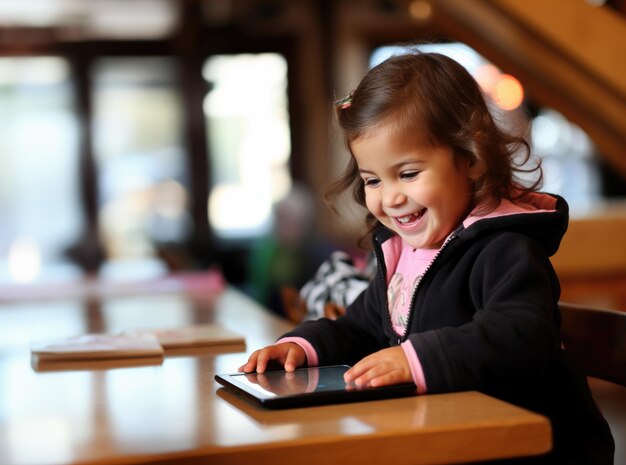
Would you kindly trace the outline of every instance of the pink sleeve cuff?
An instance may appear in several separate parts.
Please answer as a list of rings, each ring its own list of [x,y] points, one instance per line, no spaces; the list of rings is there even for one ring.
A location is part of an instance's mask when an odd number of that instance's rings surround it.
[[[422,367],[416,352],[411,342],[407,340],[401,344],[401,346],[408,361],[414,383],[416,384],[418,394],[425,394],[427,390],[426,383]]]
[[[300,337],[286,337],[278,340],[276,344],[290,342],[292,342],[300,346],[305,352],[307,359],[307,366],[318,366],[318,357],[316,352],[312,345],[305,339]]]

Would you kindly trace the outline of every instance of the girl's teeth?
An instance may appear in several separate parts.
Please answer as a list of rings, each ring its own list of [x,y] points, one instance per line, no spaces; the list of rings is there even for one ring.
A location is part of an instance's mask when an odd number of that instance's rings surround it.
[[[402,216],[397,220],[401,223],[407,223],[415,218],[417,218],[417,215],[409,215],[405,216]]]
[[[397,219],[400,223],[405,224],[415,220],[421,218],[423,211],[421,211],[417,214],[410,214],[402,217],[398,217]]]

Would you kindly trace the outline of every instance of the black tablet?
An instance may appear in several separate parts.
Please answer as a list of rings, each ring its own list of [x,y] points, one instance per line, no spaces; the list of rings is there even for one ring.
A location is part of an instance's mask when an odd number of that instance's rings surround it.
[[[232,392],[248,399],[264,407],[276,409],[335,403],[371,400],[414,395],[417,387],[412,383],[407,383],[374,388],[358,388],[352,383],[346,384],[343,378],[344,373],[351,367],[344,365],[320,367],[300,368],[292,372],[281,371],[270,371],[263,373],[249,373],[219,374],[215,375],[215,380]]]

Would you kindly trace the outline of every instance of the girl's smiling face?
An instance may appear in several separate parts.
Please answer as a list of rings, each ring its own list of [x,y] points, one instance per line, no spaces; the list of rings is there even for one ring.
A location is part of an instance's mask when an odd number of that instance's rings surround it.
[[[385,226],[396,233],[413,248],[439,248],[447,237],[461,222],[467,214],[471,204],[471,183],[469,161],[456,160],[451,148],[433,146],[420,141],[415,137],[397,135],[389,126],[385,125],[351,143],[351,148],[364,183],[366,205],[369,211]]]

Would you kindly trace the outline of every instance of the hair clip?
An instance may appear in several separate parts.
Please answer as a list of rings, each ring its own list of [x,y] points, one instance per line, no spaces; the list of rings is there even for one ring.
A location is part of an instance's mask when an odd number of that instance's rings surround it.
[[[335,104],[337,106],[341,109],[346,109],[350,107],[352,103],[353,92],[351,92],[351,93],[341,99],[336,101]]]

